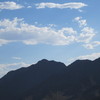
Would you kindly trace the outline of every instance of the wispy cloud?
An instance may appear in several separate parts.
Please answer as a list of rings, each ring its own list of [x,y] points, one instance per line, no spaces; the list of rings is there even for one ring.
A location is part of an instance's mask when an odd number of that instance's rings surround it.
[[[92,40],[96,33],[94,29],[90,27],[84,27],[81,31],[79,37],[78,35],[77,41],[80,42],[88,43]]]
[[[29,67],[27,66],[31,65],[24,62],[20,62],[18,63],[3,64],[0,64],[0,78],[6,74],[8,72],[12,70],[15,70],[22,67]]]
[[[93,49],[98,46],[100,46],[100,41],[95,41],[82,45],[86,48],[89,49]]]
[[[85,59],[94,60],[100,57],[100,53],[93,53],[89,55],[87,55],[76,57],[78,59]]]
[[[45,8],[57,8],[62,9],[66,8],[75,9],[79,9],[83,7],[87,6],[87,4],[80,2],[73,2],[61,4],[48,2],[47,3],[44,2],[36,4],[36,8],[38,9]]]
[[[27,6],[27,8],[32,8],[32,6]]]
[[[87,22],[86,19],[82,19],[82,17],[77,17],[74,19],[77,23],[78,21],[79,27],[86,26],[87,26]]]
[[[13,2],[8,1],[6,2],[0,2],[0,9],[3,10],[1,9],[13,10],[20,9],[24,7],[25,6],[23,6],[19,4],[16,4],[18,3],[11,1]]]
[[[100,52],[98,53],[94,53],[86,55],[79,56],[77,57],[71,58],[67,60],[68,64],[67,65],[75,61],[76,60],[84,60],[89,59],[87,60],[92,60],[92,61],[100,57]]]
[[[97,33],[94,29],[94,28],[88,26],[87,20],[82,18],[83,17],[78,17],[74,18],[74,21],[78,23],[79,28],[81,28],[81,33],[80,31],[79,37],[78,35],[76,41],[79,42],[85,43],[83,45],[83,46],[88,49],[93,49],[98,46],[100,45],[100,42],[98,41],[92,41],[92,40],[96,34]]]
[[[20,57],[12,57],[12,59],[19,60],[23,59]]]
[[[5,45],[3,44],[8,44],[10,41],[11,40],[0,39],[0,46]]]

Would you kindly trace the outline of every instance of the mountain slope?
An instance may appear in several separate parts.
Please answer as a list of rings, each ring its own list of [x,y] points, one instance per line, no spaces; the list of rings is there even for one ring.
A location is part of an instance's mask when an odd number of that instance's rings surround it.
[[[68,98],[65,100],[99,100],[100,98],[100,58],[97,59],[93,61],[85,60],[78,60],[72,63],[71,65],[67,66],[66,66],[62,63],[53,61],[49,61],[45,59],[44,59],[40,61],[36,64],[30,66],[26,68],[21,68],[17,70],[9,72],[9,73],[2,78],[0,80],[0,100],[43,100],[43,97],[44,98],[44,100],[48,100],[49,99],[45,99],[49,95],[52,95],[52,93],[56,93],[57,94],[59,92]]]
[[[44,59],[44,60],[39,61],[38,63],[30,66],[31,67],[26,68],[22,68],[15,71],[12,71],[10,72],[6,75],[0,80],[0,100],[7,100],[7,98],[10,98],[10,100],[17,98],[20,95],[25,92],[32,88],[36,87],[37,86],[54,74],[61,73],[63,69],[64,71],[66,67],[64,64],[63,64],[59,62],[49,61],[48,61]],[[7,95],[5,96],[2,95]]]

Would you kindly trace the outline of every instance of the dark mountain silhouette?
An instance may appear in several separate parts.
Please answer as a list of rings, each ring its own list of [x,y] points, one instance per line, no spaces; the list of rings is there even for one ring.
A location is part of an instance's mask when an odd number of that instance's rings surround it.
[[[54,61],[49,61],[45,59],[42,60],[37,63],[30,66],[26,68],[21,68],[17,70],[8,72],[5,76],[0,79],[0,100],[100,100],[100,58],[97,59],[93,61],[87,60],[78,60],[74,62],[68,66],[65,66],[63,63]]]

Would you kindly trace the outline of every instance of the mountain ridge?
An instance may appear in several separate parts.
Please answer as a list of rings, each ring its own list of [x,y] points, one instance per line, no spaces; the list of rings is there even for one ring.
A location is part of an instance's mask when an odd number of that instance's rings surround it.
[[[51,92],[54,93],[58,91],[63,92],[65,96],[71,97],[71,98],[67,100],[79,100],[75,98],[80,98],[84,97],[84,99],[82,100],[93,100],[89,96],[91,93],[92,97],[94,96],[95,100],[98,100],[96,96],[95,95],[92,95],[91,91],[95,94],[94,92],[99,91],[98,94],[100,93],[100,79],[99,81],[100,72],[99,74],[100,68],[100,58],[97,59],[93,61],[87,60],[78,60],[74,62],[68,66],[60,62],[53,61],[49,61],[45,59],[42,60],[37,62],[37,63],[25,68],[21,68],[17,70],[9,72],[3,77],[0,80],[0,100],[22,100],[27,100],[25,99],[31,96],[31,99],[29,100],[41,100],[51,93]],[[90,92],[90,93],[88,92],[89,90]],[[84,89],[84,93],[83,91]],[[84,95],[85,93],[85,97]]]

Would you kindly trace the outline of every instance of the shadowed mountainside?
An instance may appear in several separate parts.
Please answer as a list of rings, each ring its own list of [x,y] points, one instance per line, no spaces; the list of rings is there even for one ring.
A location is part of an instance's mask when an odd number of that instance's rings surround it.
[[[78,60],[74,62],[68,66],[65,66],[63,63],[54,61],[49,61],[45,59],[42,60],[37,63],[30,66],[26,68],[21,68],[17,70],[8,72],[4,77],[0,79],[0,100],[100,100],[100,58],[97,59],[93,61],[87,60]]]

